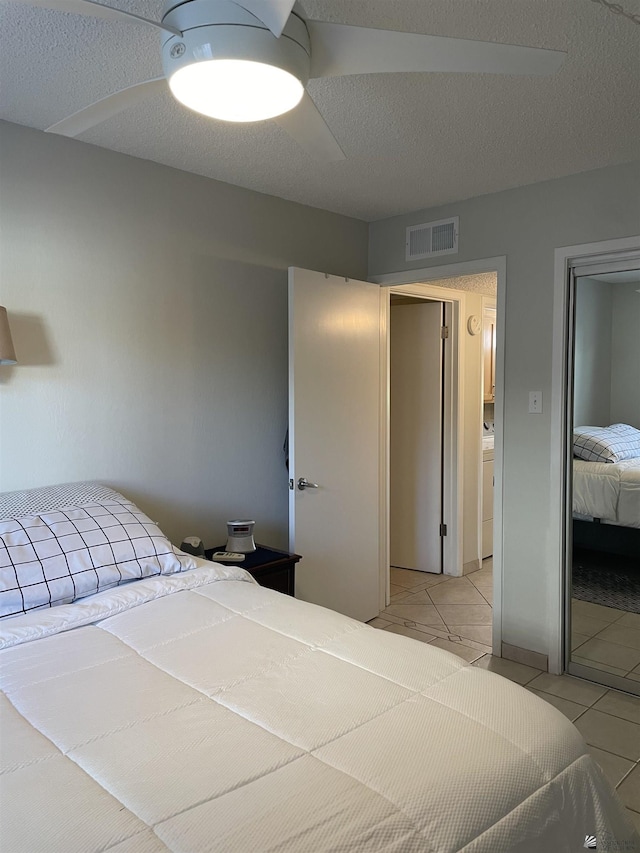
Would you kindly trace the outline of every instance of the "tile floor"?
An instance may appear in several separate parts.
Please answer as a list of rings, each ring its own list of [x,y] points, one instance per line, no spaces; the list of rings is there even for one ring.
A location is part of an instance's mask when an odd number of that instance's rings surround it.
[[[640,614],[630,613],[613,608],[573,599],[572,604],[572,661],[624,677],[635,682],[640,682]]]
[[[492,613],[492,559],[484,561],[480,570],[459,578],[440,574],[436,575],[391,567],[391,603],[372,624],[383,629],[410,636],[420,635],[416,638],[435,644],[445,649],[456,643],[455,653],[471,662],[484,653],[491,653]]]
[[[471,664],[496,672],[520,684],[555,706],[576,725],[588,744],[593,755],[627,807],[630,816],[640,833],[640,699],[623,693],[566,675],[554,676],[533,667],[491,656],[492,560],[485,560],[481,569],[460,579],[391,568],[391,604],[370,624],[380,629],[405,635],[453,652]],[[611,608],[575,601],[573,611],[575,648],[604,666],[612,666],[607,646],[615,645],[640,652],[633,644],[637,638],[628,631],[640,634],[639,616],[631,620]],[[625,667],[634,661],[633,655],[623,654]],[[640,669],[637,665],[624,671],[638,676]],[[616,660],[620,669],[622,659],[619,655]]]

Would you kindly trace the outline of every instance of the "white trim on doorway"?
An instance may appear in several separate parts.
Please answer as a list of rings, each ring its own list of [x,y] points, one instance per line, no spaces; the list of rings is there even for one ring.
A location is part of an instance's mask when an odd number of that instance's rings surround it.
[[[571,517],[566,504],[568,467],[567,414],[567,375],[570,341],[569,309],[570,293],[569,272],[580,266],[584,275],[601,265],[622,269],[627,260],[631,268],[637,265],[640,254],[640,235],[625,238],[564,247],[555,249],[551,404],[550,491],[550,509],[549,552],[557,566],[548,588],[548,634],[549,638],[548,669],[551,674],[561,674],[565,668],[564,652],[566,567],[568,527]]]
[[[494,492],[493,619],[492,647],[494,655],[501,656],[502,646],[502,591],[503,513],[503,412],[505,323],[499,321],[497,328],[496,378],[494,467],[495,488]],[[497,317],[503,319],[506,297],[506,256],[403,271],[371,277],[370,281],[389,288],[401,285],[425,285],[420,295],[426,294],[430,282],[454,277],[475,275],[487,272],[495,272],[497,276]],[[380,518],[386,529],[388,522],[388,459],[381,468],[385,482],[380,491],[382,504]],[[459,305],[464,302],[454,295],[464,291],[450,291],[449,299]],[[432,292],[442,299],[446,288],[436,288],[432,285]],[[388,424],[385,416],[382,420],[382,430],[388,436]],[[460,321],[464,324],[464,305],[461,304]],[[388,550],[388,537],[385,533],[381,538]],[[380,396],[388,400],[388,387]],[[386,576],[381,585],[388,591]],[[461,489],[458,488],[457,502],[461,501]],[[459,340],[465,341],[462,333]]]

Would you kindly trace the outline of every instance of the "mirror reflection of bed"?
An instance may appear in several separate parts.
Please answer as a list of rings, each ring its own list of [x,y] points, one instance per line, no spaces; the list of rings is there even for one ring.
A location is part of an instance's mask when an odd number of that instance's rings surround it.
[[[577,278],[575,290],[575,332],[573,400],[573,444],[571,620],[571,663],[589,668],[588,678],[640,695],[640,270]]]

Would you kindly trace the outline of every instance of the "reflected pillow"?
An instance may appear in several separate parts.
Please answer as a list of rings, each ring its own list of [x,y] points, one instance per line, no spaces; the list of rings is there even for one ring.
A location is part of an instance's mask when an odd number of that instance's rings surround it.
[[[573,434],[574,442],[574,456],[587,461],[613,463],[634,458],[640,458],[640,431],[628,424],[615,424],[608,427],[598,427],[584,426],[576,427]]]

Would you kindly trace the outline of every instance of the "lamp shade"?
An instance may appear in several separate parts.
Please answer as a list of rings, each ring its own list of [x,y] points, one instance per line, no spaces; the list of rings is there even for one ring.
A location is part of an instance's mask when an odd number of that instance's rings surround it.
[[[17,362],[15,351],[12,340],[7,313],[6,308],[0,305],[0,364],[16,364]]]
[[[284,69],[260,62],[232,59],[198,61],[180,68],[169,78],[169,85],[175,97],[186,106],[209,117],[234,122],[251,122],[265,120],[287,112],[299,103],[304,93],[304,86],[295,76]]]

